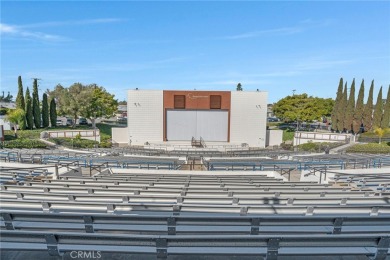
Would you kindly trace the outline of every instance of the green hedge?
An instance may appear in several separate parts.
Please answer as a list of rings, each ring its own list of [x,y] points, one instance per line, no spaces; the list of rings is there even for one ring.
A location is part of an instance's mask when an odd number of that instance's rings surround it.
[[[390,154],[390,145],[387,143],[377,144],[379,143],[370,143],[368,144],[357,144],[353,146],[348,148],[347,151],[349,153],[360,153],[379,154]]]
[[[47,148],[47,145],[39,140],[35,140],[23,138],[19,138],[14,140],[9,141],[5,141],[2,146],[2,148],[30,148],[28,149],[35,148]]]
[[[321,142],[323,143],[307,142],[309,143],[302,144],[297,146],[298,150],[301,151],[320,152],[325,152],[325,150],[328,146],[330,149],[343,145],[343,143],[337,143]]]
[[[92,148],[96,145],[94,144],[99,144],[97,141],[84,139],[74,138],[75,139],[69,138],[51,138],[48,140],[55,143],[58,145],[64,146],[70,148]]]

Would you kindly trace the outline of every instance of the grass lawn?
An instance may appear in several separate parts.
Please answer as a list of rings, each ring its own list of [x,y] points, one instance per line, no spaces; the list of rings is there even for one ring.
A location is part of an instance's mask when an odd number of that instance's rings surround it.
[[[283,142],[288,141],[292,141],[294,138],[294,133],[296,133],[292,130],[290,130],[286,129],[288,130],[283,130]]]
[[[364,132],[366,133],[362,133],[361,136],[362,137],[377,138],[379,137],[373,132]],[[390,138],[390,131],[386,132],[385,132],[382,138]]]

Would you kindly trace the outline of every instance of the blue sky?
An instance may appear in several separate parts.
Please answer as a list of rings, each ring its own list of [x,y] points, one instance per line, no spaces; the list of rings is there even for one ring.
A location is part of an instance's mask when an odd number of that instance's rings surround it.
[[[120,100],[126,99],[126,89],[186,89],[209,90],[234,90],[239,81],[245,90],[268,90],[270,103],[297,92],[322,97],[335,97],[339,78],[343,77],[349,84],[355,77],[358,87],[364,77],[367,94],[371,80],[375,79],[375,94],[383,84],[385,96],[390,82],[390,2],[346,1],[310,2],[306,1],[214,2],[142,2],[120,1],[113,2],[99,1],[63,1],[1,1],[1,90],[16,95],[18,74],[22,76],[24,88],[33,86],[31,78],[40,78],[40,95],[47,89],[52,89],[58,84],[68,87],[74,82],[95,83],[104,87]]]

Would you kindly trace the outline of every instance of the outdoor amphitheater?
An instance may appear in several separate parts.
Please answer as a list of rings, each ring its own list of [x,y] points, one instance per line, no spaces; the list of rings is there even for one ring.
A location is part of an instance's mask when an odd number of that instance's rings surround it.
[[[221,150],[201,148],[187,149],[173,149],[133,147],[107,149],[67,150],[2,149],[0,153],[1,165],[1,259],[212,259],[388,259],[390,255],[390,155],[313,154],[276,150],[242,148]]]

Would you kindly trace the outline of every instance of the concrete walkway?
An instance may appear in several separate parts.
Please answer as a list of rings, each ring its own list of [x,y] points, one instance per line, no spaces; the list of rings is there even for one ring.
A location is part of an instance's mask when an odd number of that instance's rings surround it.
[[[330,149],[330,154],[337,154],[356,144],[356,142],[352,142],[348,143],[344,145],[336,147],[332,149]]]
[[[58,145],[52,142],[48,141],[45,139],[40,138],[40,142],[41,141],[49,146],[54,147],[58,147],[60,146],[56,146]]]

